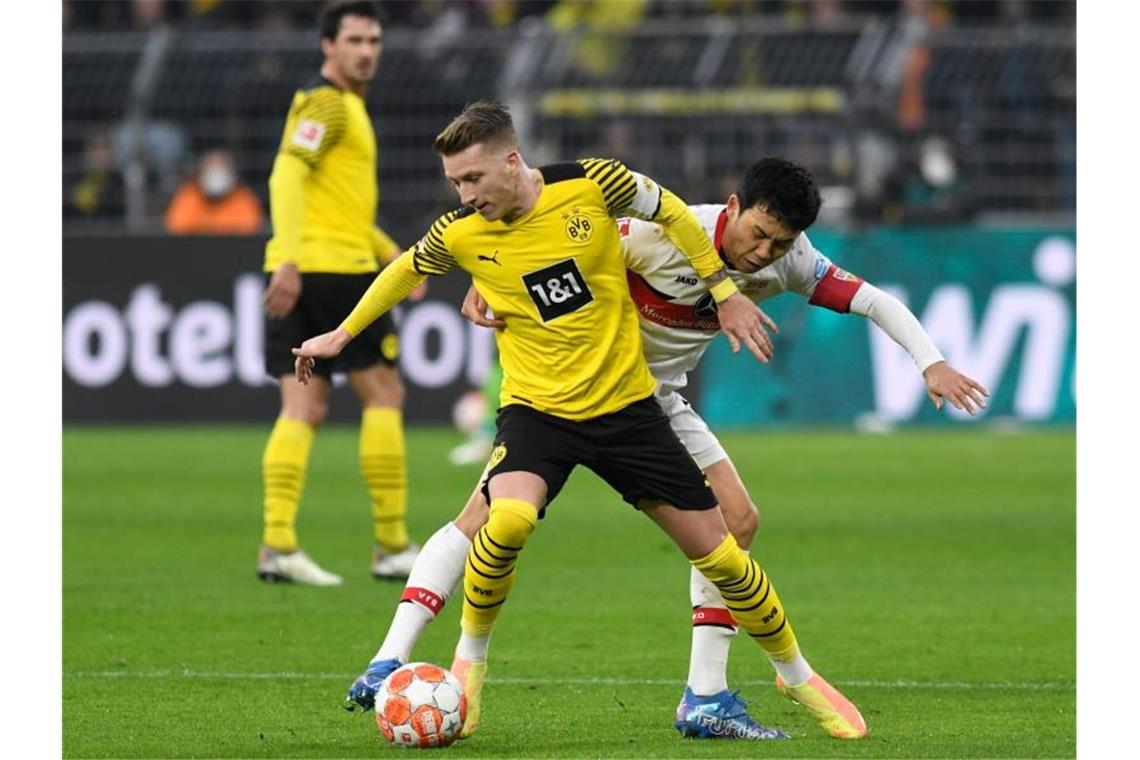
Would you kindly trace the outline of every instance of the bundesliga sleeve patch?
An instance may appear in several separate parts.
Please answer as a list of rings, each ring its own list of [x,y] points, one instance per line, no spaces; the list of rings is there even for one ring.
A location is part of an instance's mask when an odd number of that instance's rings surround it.
[[[630,172],[636,183],[636,191],[632,200],[628,203],[627,208],[637,216],[647,219],[653,219],[661,205],[661,189],[659,185],[647,177],[636,172]]]
[[[294,144],[309,151],[314,151],[318,150],[326,131],[325,125],[319,122],[306,119],[299,120],[299,122],[292,138]]]

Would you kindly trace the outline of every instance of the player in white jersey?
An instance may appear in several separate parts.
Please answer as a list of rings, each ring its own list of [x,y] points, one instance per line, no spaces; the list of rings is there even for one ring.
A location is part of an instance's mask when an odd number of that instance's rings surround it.
[[[691,207],[722,256],[739,290],[758,302],[791,290],[815,305],[868,317],[908,351],[925,379],[932,403],[941,410],[944,399],[972,414],[984,404],[985,388],[948,365],[911,312],[897,299],[837,267],[815,249],[803,231],[815,221],[820,201],[814,181],[808,171],[783,159],[765,159],[753,165],[726,204]],[[748,549],[757,529],[757,509],[726,453],[706,424],[678,392],[719,330],[715,303],[686,259],[658,225],[630,219],[619,222],[627,264],[630,293],[639,311],[644,353],[658,383],[657,396],[674,429],[710,482],[728,526],[741,547]],[[690,671],[674,723],[683,735],[704,738],[774,739],[784,733],[757,724],[747,713],[743,700],[727,689],[726,669],[729,647],[737,627],[716,587],[693,571],[690,584],[693,630]],[[386,638],[365,674],[357,679],[349,693],[348,706],[370,707],[382,677],[409,659],[412,646],[458,584],[472,539],[487,519],[487,506],[478,488],[455,521],[444,526],[426,543],[414,568]],[[828,733],[839,738],[860,738],[866,734],[866,724],[855,706],[814,671],[800,653],[792,663],[772,660],[779,692],[806,707]],[[473,288],[464,303],[463,313],[476,324],[501,329],[503,324],[487,313],[487,305]],[[483,672],[478,680],[466,683],[469,699],[479,700]],[[452,670],[469,670],[457,661]]]

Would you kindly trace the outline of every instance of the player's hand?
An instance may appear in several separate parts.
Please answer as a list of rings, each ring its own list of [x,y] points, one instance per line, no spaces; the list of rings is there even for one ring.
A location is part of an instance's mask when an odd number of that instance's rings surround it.
[[[461,312],[463,316],[476,325],[497,329],[502,329],[506,327],[505,321],[494,317],[490,312],[488,304],[472,284],[469,289],[463,301]]]
[[[266,311],[271,318],[280,319],[287,315],[294,307],[302,289],[301,276],[295,264],[291,263],[286,263],[279,265],[272,275],[264,295],[264,302]]]
[[[944,361],[940,361],[927,368],[923,374],[927,388],[927,393],[937,410],[942,411],[944,399],[949,401],[954,407],[974,415],[986,406],[984,398],[990,395],[988,390],[975,380],[959,372]]]
[[[749,299],[737,291],[717,305],[717,314],[722,330],[728,338],[733,353],[739,353],[742,344],[761,362],[768,363],[773,354],[773,345],[765,327],[776,333],[780,332],[774,321]]]
[[[341,327],[334,330],[306,340],[299,348],[293,348],[292,352],[295,357],[295,372],[297,380],[306,386],[312,376],[316,358],[332,358],[338,355],[353,337]]]
[[[422,301],[426,297],[428,290],[428,279],[426,278],[413,288],[408,297],[408,299],[414,302]]]

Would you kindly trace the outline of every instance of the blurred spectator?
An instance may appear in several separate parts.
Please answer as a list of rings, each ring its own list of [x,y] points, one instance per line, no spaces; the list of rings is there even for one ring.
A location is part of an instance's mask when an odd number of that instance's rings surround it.
[[[127,119],[116,126],[111,135],[115,155],[120,165],[128,169],[136,164],[146,171],[146,183],[151,186],[156,185],[161,196],[168,194],[178,181],[180,170],[188,158],[188,139],[185,131],[181,126],[169,121],[156,121],[145,119]]]
[[[100,219],[122,217],[123,183],[121,174],[115,164],[110,137],[106,131],[99,131],[89,137],[84,147],[82,176],[68,191],[67,217],[81,219]]]
[[[589,80],[603,77],[619,66],[626,50],[626,40],[623,33],[635,29],[644,17],[647,9],[648,0],[561,0],[549,9],[546,16],[551,27],[558,32],[568,34],[576,32],[581,33],[573,59],[576,70]]]
[[[213,150],[203,154],[200,159],[196,176],[183,184],[175,194],[165,215],[165,226],[170,233],[180,235],[244,235],[260,232],[264,218],[262,206],[252,191],[238,179],[232,156],[224,150]]]
[[[901,162],[899,173],[888,182],[888,193],[891,197],[883,209],[882,220],[890,224],[913,223],[948,223],[966,221],[974,212],[972,199],[951,142],[940,136],[930,136],[916,141],[905,161]]]

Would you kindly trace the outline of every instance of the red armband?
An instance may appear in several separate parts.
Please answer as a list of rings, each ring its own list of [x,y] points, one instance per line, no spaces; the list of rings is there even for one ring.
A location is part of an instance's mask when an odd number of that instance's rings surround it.
[[[864,281],[860,278],[832,264],[817,285],[809,301],[813,305],[820,306],[841,313],[849,312],[852,299]]]

